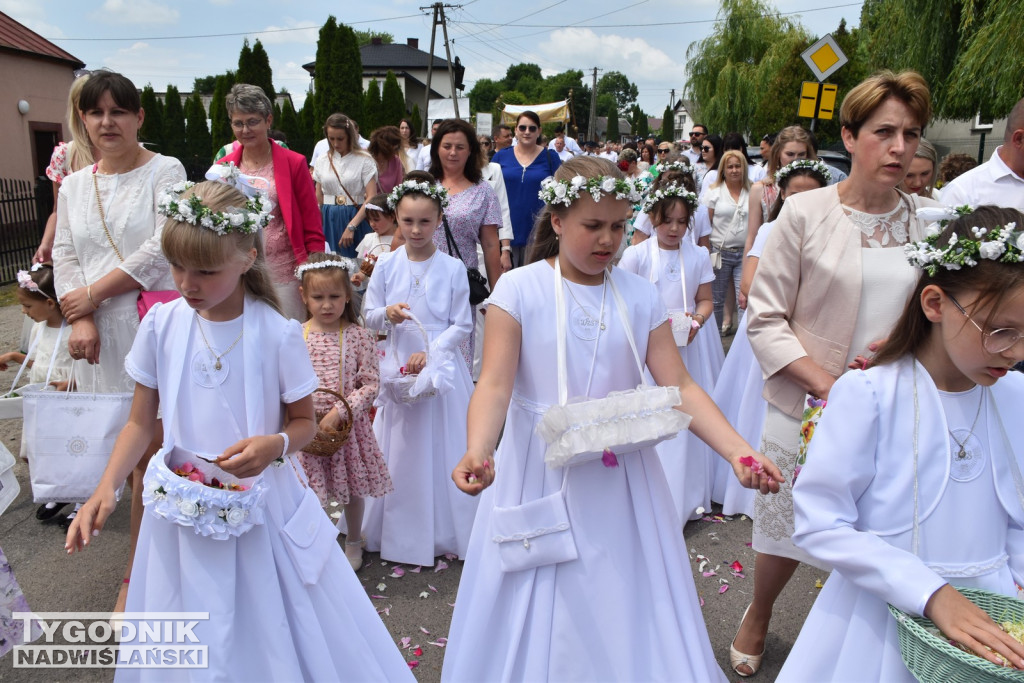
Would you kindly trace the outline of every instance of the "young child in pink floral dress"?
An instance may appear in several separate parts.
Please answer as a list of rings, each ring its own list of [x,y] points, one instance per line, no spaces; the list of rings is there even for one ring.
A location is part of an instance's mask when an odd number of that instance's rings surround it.
[[[352,415],[352,427],[349,439],[330,457],[319,457],[302,452],[301,460],[313,488],[324,505],[335,502],[343,506],[348,530],[344,553],[356,571],[362,566],[362,549],[365,544],[361,532],[365,496],[380,497],[394,490],[387,467],[372,429],[370,411],[377,396],[379,384],[378,358],[375,341],[369,332],[359,326],[352,300],[352,289],[345,261],[333,254],[315,253],[296,270],[303,301],[311,317],[302,328],[307,348],[321,387],[338,391],[348,400]],[[345,405],[326,392],[315,392],[314,404],[322,429],[336,429],[350,419]]]

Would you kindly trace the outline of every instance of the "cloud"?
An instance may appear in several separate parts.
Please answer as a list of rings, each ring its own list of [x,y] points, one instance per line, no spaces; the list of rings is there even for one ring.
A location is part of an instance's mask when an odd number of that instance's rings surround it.
[[[0,10],[45,38],[52,40],[66,37],[65,33],[57,26],[46,22],[47,14],[42,4],[36,0],[0,0]]]
[[[92,68],[104,66],[123,74],[139,87],[151,83],[156,91],[163,91],[167,84],[173,84],[183,91],[190,91],[195,77],[218,72],[211,68],[207,54],[159,45],[155,46],[145,42],[137,42],[128,47],[117,50],[114,54],[104,57],[101,64],[88,65]]]
[[[166,4],[154,2],[153,0],[105,0],[99,13],[101,20],[124,24],[172,24],[177,23],[179,16],[179,11]]]
[[[650,81],[652,76],[658,81],[669,79],[677,80],[682,77],[684,67],[661,50],[654,47],[644,39],[625,37],[613,34],[599,35],[587,28],[568,28],[554,31],[548,40],[540,44],[539,49],[554,60],[571,63],[599,65],[606,70],[622,71],[634,82]]]

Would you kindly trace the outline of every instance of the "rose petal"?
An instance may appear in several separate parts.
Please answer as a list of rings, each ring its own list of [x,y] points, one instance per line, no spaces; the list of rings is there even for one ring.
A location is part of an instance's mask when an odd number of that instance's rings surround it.
[[[756,462],[752,456],[744,456],[739,459],[739,463],[744,466],[749,467],[753,465]]]
[[[618,460],[615,453],[608,449],[604,449],[602,456],[602,462],[605,467],[610,468],[618,467]]]
[[[735,572],[742,572],[743,568],[742,564],[738,561],[734,561],[730,566],[731,570]]]
[[[342,514],[341,512],[335,511],[330,514],[330,517],[334,519],[339,519],[341,518]]]
[[[409,572],[414,573],[420,573],[422,567],[418,566],[417,567],[410,569]]]
[[[419,666],[419,661],[417,660],[413,660],[408,662],[407,663],[410,669],[414,669]]]
[[[729,585],[728,584],[724,584],[720,586],[719,590],[719,594],[723,594],[729,589]]]
[[[713,571],[704,571],[706,572],[702,572],[703,577],[707,578],[708,577],[714,576],[717,574]]]
[[[429,635],[430,635],[430,632],[428,630],[421,626],[419,629],[422,633]]]
[[[745,574],[740,572],[734,572],[733,575],[734,577],[741,578],[745,578]]]
[[[371,595],[370,597],[373,599],[386,599],[386,596],[382,595]]]
[[[400,645],[402,649],[409,649],[411,642],[411,637],[402,637],[400,640]]]
[[[704,599],[701,597],[699,597],[699,603],[702,608],[705,604]]]
[[[446,553],[444,556],[446,560],[453,561],[457,559],[458,559],[457,555],[453,553]]]
[[[438,592],[438,589],[433,586],[429,584],[428,583],[428,587],[431,591],[436,592]]]
[[[401,568],[396,566],[393,571],[389,576],[392,578],[400,578],[405,575],[405,571]]]
[[[441,641],[445,639],[438,639],[438,641],[434,641],[428,642],[428,644],[443,648],[446,646],[446,641],[444,642]]]
[[[450,566],[446,562],[442,560],[438,560],[437,564],[434,569],[434,573],[439,572],[448,568]]]
[[[425,599],[429,597],[429,593],[425,592],[420,592],[418,597],[422,599]]]
[[[703,515],[706,511],[704,507],[700,507],[696,508],[695,513],[699,515]]]
[[[376,587],[377,590],[382,591],[386,590],[387,587],[385,583],[378,583]]]
[[[413,654],[416,656],[421,656],[423,655],[423,651],[421,647],[417,647],[414,651],[413,649]]]
[[[332,501],[330,504],[331,507],[336,507],[340,504],[336,501]]]

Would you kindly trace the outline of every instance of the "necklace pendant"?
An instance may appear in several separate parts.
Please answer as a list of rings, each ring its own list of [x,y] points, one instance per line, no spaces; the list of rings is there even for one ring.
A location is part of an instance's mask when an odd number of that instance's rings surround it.
[[[957,455],[958,460],[959,459],[964,459],[966,456],[965,446],[964,445],[960,445]]]
[[[217,359],[214,366],[215,371],[220,371],[222,368],[222,364],[219,359]]]

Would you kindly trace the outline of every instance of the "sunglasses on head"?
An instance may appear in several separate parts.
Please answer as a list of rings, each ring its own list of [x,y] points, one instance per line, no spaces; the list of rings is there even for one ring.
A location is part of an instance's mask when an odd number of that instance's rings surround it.
[[[538,127],[535,125],[518,125],[518,130],[521,132],[534,132],[538,130]]]

